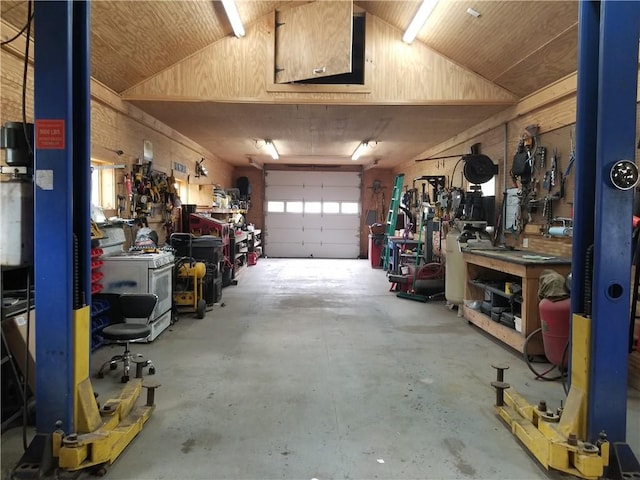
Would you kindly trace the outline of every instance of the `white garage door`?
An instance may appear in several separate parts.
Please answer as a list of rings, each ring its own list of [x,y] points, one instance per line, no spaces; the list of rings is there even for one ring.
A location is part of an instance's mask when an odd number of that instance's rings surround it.
[[[360,250],[360,221],[361,175],[356,172],[267,171],[266,173],[265,188],[266,211],[265,216],[265,253],[272,257],[304,258],[308,257],[327,258],[357,258]]]

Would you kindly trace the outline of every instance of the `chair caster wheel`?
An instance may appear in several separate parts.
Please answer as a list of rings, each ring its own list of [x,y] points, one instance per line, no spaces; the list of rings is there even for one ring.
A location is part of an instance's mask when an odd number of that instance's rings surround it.
[[[150,368],[149,366],[148,373],[149,375],[153,375],[157,372],[156,371],[155,367],[151,366]]]
[[[126,383],[128,382],[130,378],[129,375],[123,375],[121,378],[121,383]]]
[[[104,373],[100,372],[99,371],[96,375],[96,377],[100,379],[104,378]]]
[[[117,364],[110,364],[109,366],[110,370],[116,370],[117,368]]]

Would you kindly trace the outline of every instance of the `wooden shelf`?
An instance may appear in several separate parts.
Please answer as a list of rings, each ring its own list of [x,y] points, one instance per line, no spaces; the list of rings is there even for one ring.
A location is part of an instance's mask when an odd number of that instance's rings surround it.
[[[477,326],[486,332],[490,334],[519,352],[523,351],[524,342],[526,338],[519,332],[506,326],[492,320],[486,315],[463,305],[463,315],[469,322]],[[533,337],[528,346],[528,351],[529,355],[544,355],[544,348],[541,341],[541,336],[537,339]]]
[[[520,300],[522,332],[518,332],[492,320],[481,312],[464,307],[463,312],[465,318],[471,323],[476,325],[503,342],[521,352],[525,340],[529,335],[540,327],[540,322],[538,310],[538,281],[541,271],[550,268],[565,276],[570,270],[570,259],[554,257],[546,261],[535,260],[531,261],[522,258],[522,252],[484,252],[463,252],[463,259],[465,263],[465,301],[483,300],[485,289],[509,299],[513,302]],[[499,289],[488,285],[492,281],[510,281],[514,277],[520,277],[522,286],[521,301],[518,296],[510,295]],[[543,353],[542,337],[537,335],[529,343],[527,352],[531,355],[537,355]]]

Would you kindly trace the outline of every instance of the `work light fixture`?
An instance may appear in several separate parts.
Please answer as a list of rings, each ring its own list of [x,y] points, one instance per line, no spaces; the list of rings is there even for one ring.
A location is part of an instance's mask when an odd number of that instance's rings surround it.
[[[358,160],[364,153],[367,149],[373,149],[377,146],[378,142],[376,141],[366,140],[362,142],[361,142],[353,153],[351,157],[352,160]]]
[[[265,140],[265,146],[267,149],[269,153],[274,160],[278,160],[279,158],[279,154],[275,146],[271,140]]]
[[[234,0],[222,0],[222,3],[230,23],[234,32],[235,36],[239,38],[245,36],[245,31],[236,6]]]
[[[410,44],[414,41],[416,37],[438,2],[438,0],[423,0],[417,12],[406,31],[402,39],[404,43]]]
[[[200,161],[196,161],[195,172],[195,177],[199,177],[202,176],[207,177],[208,175],[208,171],[205,166],[204,168],[203,162],[204,164],[204,159],[203,157]]]

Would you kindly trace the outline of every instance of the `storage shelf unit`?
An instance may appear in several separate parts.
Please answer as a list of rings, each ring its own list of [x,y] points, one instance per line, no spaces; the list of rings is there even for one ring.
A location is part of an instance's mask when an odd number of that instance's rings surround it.
[[[464,305],[463,310],[464,317],[469,321],[513,348],[521,352],[526,338],[541,326],[538,311],[538,278],[544,269],[552,269],[565,276],[570,270],[570,259],[559,257],[547,257],[530,252],[512,251],[483,251],[463,252],[463,259],[465,263],[465,302],[484,300],[487,281],[511,281],[514,277],[519,278],[522,286],[521,307],[521,333],[515,330],[492,320],[490,316]],[[533,338],[528,344],[528,354],[533,355],[544,354],[544,349],[540,338]],[[495,289],[495,294],[509,297],[503,290]]]

